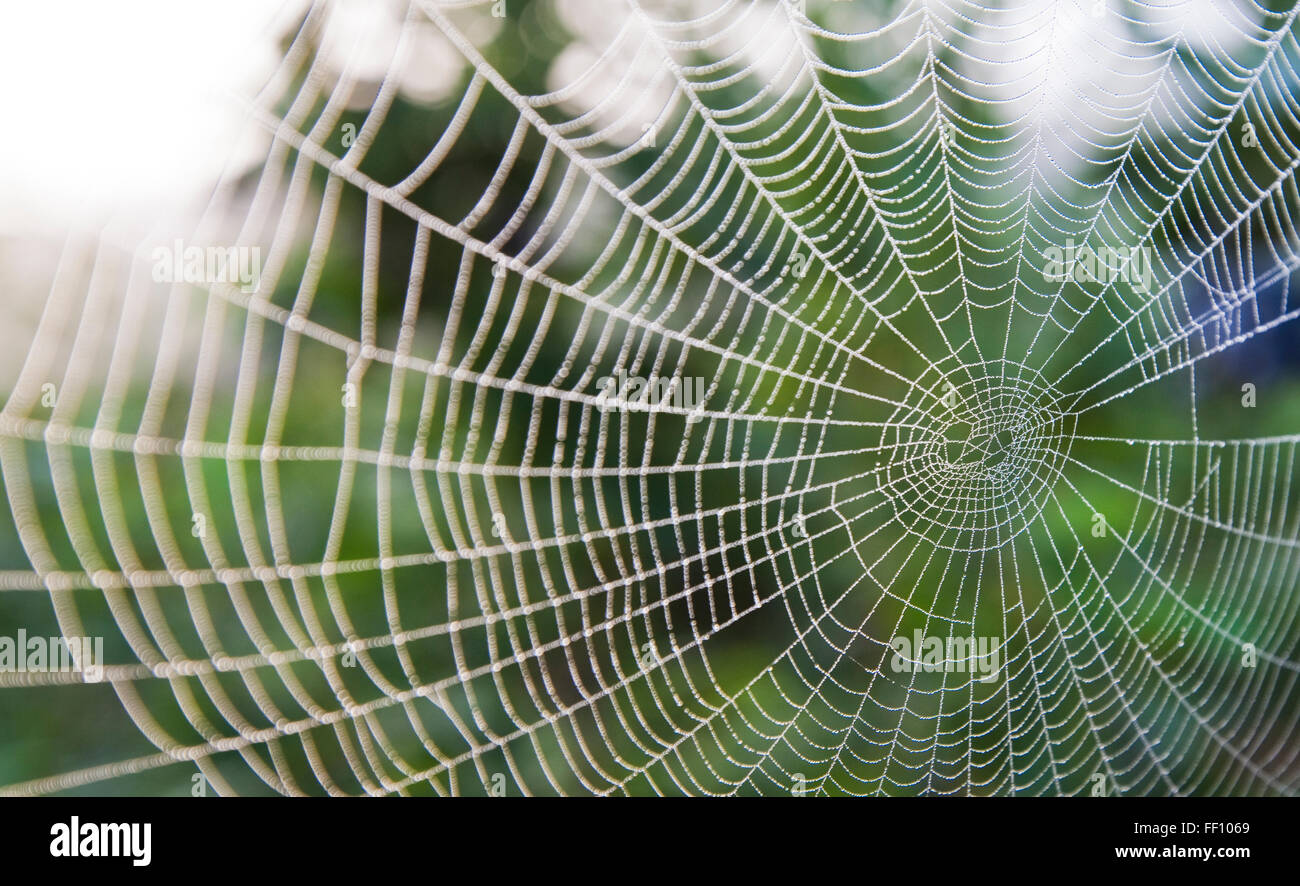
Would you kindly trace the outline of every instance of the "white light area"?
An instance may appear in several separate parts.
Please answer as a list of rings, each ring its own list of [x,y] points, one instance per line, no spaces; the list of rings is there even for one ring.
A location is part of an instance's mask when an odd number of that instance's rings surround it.
[[[1235,50],[1246,42],[1241,31],[1257,29],[1260,24],[1260,12],[1247,0],[1219,0],[1209,3],[1198,0],[1147,0],[1137,11],[1142,19],[1151,23],[1158,30],[1163,29],[1166,36],[1173,37],[1181,31],[1183,40],[1197,53],[1224,49]]]
[[[588,76],[562,105],[575,116],[600,108],[592,121],[592,129],[603,130],[607,142],[624,147],[644,138],[657,142],[658,134],[649,131],[673,95],[672,84],[650,49],[643,45],[639,52],[619,53],[607,57],[597,76]],[[557,90],[574,83],[596,67],[602,52],[584,41],[575,41],[563,49],[548,71],[548,87]]]
[[[263,0],[67,0],[9,4],[0,34],[0,79],[5,83],[6,139],[0,173],[0,234],[28,234],[99,223],[110,218],[157,219],[203,198],[228,163],[235,163],[247,115],[230,94],[246,94],[265,80],[279,56],[272,24],[285,6]]]
[[[708,53],[718,59],[728,58],[746,67],[752,66],[754,74],[760,82],[767,85],[778,94],[800,70],[803,63],[802,57],[791,62],[791,57],[798,54],[795,32],[791,25],[791,17],[788,9],[779,8],[778,0],[759,0],[735,16],[733,21],[721,33],[722,38]],[[694,0],[692,10],[695,16],[702,17],[713,11],[716,4],[710,0]],[[781,81],[774,81],[781,74],[785,74]]]
[[[1040,134],[1046,146],[1038,151],[1037,173],[1049,178],[1082,170],[1085,158],[1100,159],[1101,153],[1088,142],[1100,131],[1112,131],[1118,118],[1131,125],[1144,113],[1157,130],[1177,124],[1167,103],[1152,99],[1151,92],[1162,77],[1171,80],[1176,76],[1165,67],[1167,43],[1145,47],[1143,56],[1133,54],[1133,24],[1124,20],[1117,5],[1099,0],[1026,0],[974,30],[973,35],[996,49],[978,61],[962,56],[948,60],[981,85],[978,95],[994,100],[998,118],[1020,122],[1030,136]],[[1199,1],[1151,3],[1142,9],[1125,13],[1140,15],[1144,40],[1172,40],[1182,30],[1182,42],[1201,52],[1208,46],[1231,52],[1240,49],[1247,13],[1239,6],[1228,11]],[[926,1],[934,18],[955,19],[941,4]]]
[[[644,39],[648,32],[638,24],[630,40],[625,33],[623,45],[597,65],[623,30],[631,11],[606,0],[555,0],[555,12],[559,22],[576,38],[557,56],[548,73],[548,88],[555,92],[573,86],[562,105],[575,116],[601,108],[592,123],[596,130],[618,121],[621,125],[605,132],[606,141],[624,147],[644,138],[674,94],[674,82],[663,59],[661,48]],[[798,47],[786,12],[778,8],[774,0],[763,0],[745,8],[706,52],[717,59],[730,58],[737,67],[749,67],[754,78],[778,95],[799,72],[800,65],[789,60]],[[687,0],[663,9],[648,3],[647,12],[670,21],[704,17],[716,11],[717,0]]]
[[[672,81],[658,49],[646,39],[646,31],[635,26],[631,35],[625,31],[631,11],[626,7],[611,7],[606,0],[558,0],[555,7],[558,20],[575,39],[560,52],[548,71],[548,88],[554,91],[565,90],[566,99],[560,104],[570,113],[577,116],[599,109],[590,122],[593,129],[603,130],[607,142],[626,147],[644,138],[658,138],[649,130],[673,95]],[[622,34],[622,41],[614,52],[608,52]]]
[[[810,17],[823,26],[833,31],[845,34],[856,34],[869,33],[883,28],[898,16],[911,12],[911,9],[886,9],[883,4],[865,4],[846,2],[842,0],[815,0],[807,5],[807,9]]]
[[[394,76],[403,96],[414,103],[434,104],[447,100],[457,93],[466,61],[429,18],[418,16],[406,21],[405,6],[396,0],[337,0],[331,5],[328,25],[324,32],[321,53],[334,77],[342,76],[345,70],[360,85],[349,96],[352,109],[366,109],[373,103],[375,87],[387,77]],[[490,20],[498,27],[498,20]]]
[[[554,0],[555,14],[562,25],[572,34],[596,48],[608,46],[616,37],[631,13],[626,4],[612,4],[605,0]]]
[[[458,94],[462,74],[468,67],[463,57],[431,21],[413,22],[408,37],[411,47],[401,71],[401,90],[404,96],[414,102],[433,105],[450,99]]]

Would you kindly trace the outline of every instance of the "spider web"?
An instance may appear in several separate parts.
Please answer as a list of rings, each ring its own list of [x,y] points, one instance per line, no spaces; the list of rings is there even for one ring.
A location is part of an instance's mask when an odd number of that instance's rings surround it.
[[[0,467],[22,566],[0,573],[6,599],[49,600],[63,635],[107,637],[104,686],[158,751],[12,783],[11,794],[89,788],[184,763],[220,793],[533,794],[1293,793],[1299,781],[1300,495],[1294,481],[1300,394],[1266,369],[1299,309],[1290,300],[1299,163],[1295,11],[1254,4],[901,2],[421,3],[396,7],[391,51],[372,72],[375,38],[330,3],[313,4],[287,38],[277,73],[242,103],[263,158],[254,175],[232,166],[189,241],[265,247],[257,286],[153,283],[149,241],[69,240],[60,256],[40,325],[0,417]],[[998,669],[892,667],[894,637],[996,638]],[[609,402],[606,378],[699,381],[700,401]],[[1115,273],[1059,280],[1046,268],[1066,244],[1121,255]],[[0,688],[38,687],[51,705],[80,674],[0,674]]]

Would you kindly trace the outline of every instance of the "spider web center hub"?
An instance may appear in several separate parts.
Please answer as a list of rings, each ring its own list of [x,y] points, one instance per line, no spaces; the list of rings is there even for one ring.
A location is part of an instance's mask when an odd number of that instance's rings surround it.
[[[880,485],[890,497],[896,519],[908,530],[938,547],[965,552],[989,551],[1003,546],[1023,532],[1040,516],[1068,454],[1075,424],[1073,417],[1059,408],[1060,395],[1042,375],[1030,367],[1010,361],[993,361],[965,366],[937,367],[915,388],[891,418],[885,441],[887,454]]]

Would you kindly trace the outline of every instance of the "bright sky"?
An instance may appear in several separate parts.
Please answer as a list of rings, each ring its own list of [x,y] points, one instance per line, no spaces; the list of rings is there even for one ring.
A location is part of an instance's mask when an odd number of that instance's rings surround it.
[[[282,5],[261,0],[64,0],[8,4],[0,34],[0,81],[5,84],[5,134],[0,166],[0,235],[58,230],[73,222],[87,223],[110,214],[150,219],[187,204],[206,192],[232,154],[241,116],[222,94],[260,82],[277,58],[269,27]]]

